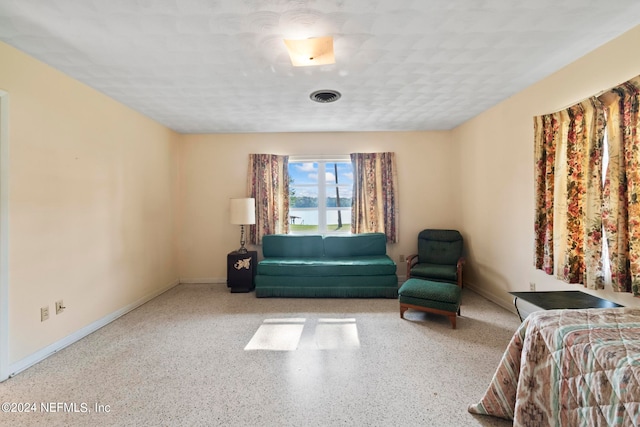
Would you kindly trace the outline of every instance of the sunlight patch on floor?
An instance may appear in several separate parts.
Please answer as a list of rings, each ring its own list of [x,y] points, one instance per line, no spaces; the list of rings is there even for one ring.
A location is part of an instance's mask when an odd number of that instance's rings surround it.
[[[245,350],[261,350],[284,351],[292,351],[297,348],[304,326],[305,318],[292,318],[290,319],[266,319],[253,336],[245,348]]]
[[[245,350],[294,351],[298,348],[306,322],[306,318],[283,318],[279,319],[265,319],[244,349]],[[317,349],[323,350],[346,349],[353,349],[361,347],[355,318],[323,318],[318,320],[313,333],[312,341]]]
[[[352,318],[346,319],[319,319],[316,327],[315,338],[317,348],[325,350],[350,348],[351,349],[360,347],[356,319]]]

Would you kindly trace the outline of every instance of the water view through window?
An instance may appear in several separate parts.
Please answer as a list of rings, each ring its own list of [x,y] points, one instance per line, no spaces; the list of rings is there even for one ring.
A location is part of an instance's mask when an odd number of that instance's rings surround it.
[[[290,189],[290,233],[295,234],[320,234],[350,233],[353,180],[352,163],[348,160],[343,161],[289,161]]]

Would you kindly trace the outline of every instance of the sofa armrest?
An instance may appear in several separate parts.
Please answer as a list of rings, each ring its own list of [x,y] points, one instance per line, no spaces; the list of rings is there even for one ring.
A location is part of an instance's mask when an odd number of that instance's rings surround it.
[[[409,279],[411,276],[410,272],[412,267],[416,264],[418,263],[418,254],[412,254],[406,257],[406,279]]]

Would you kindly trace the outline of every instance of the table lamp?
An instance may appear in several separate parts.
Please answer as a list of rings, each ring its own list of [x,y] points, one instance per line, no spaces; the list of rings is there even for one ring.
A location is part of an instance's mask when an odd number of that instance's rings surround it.
[[[241,227],[241,241],[240,239],[241,246],[237,252],[242,253],[247,253],[247,249],[245,247],[245,238],[244,225],[249,224],[255,224],[255,198],[232,198],[230,201],[230,220],[231,224],[240,225]]]

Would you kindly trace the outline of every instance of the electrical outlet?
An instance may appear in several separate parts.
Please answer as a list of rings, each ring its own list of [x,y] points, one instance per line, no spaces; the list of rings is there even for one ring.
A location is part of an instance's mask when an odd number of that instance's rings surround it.
[[[45,307],[41,307],[41,322],[43,322],[49,319],[49,307],[47,306],[43,306]]]
[[[403,254],[399,255],[399,262],[405,262],[405,255],[401,255]]]
[[[530,291],[534,291],[536,290],[536,286],[535,282],[530,282]]]
[[[56,315],[59,314],[65,310],[66,308],[63,303],[63,300],[60,300],[55,303]]]

